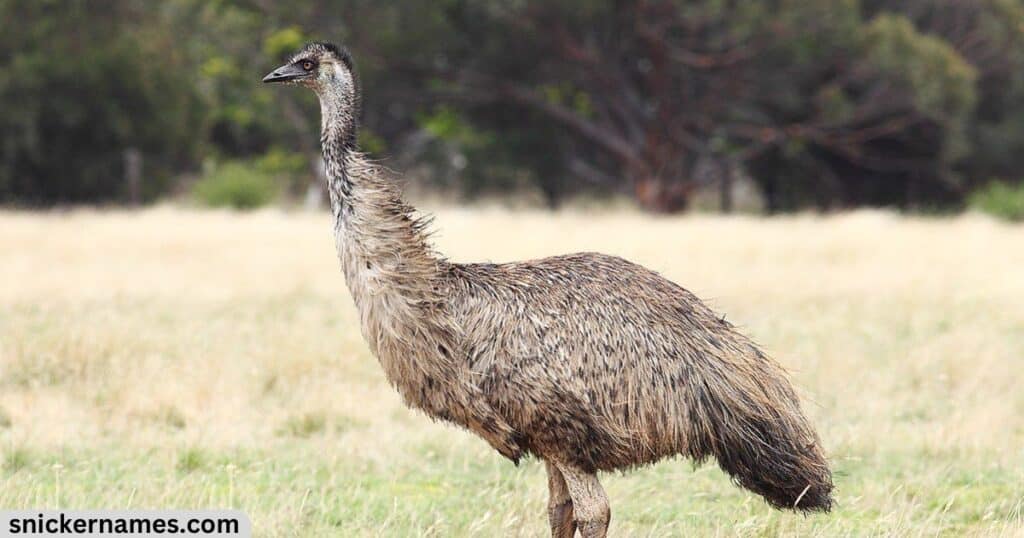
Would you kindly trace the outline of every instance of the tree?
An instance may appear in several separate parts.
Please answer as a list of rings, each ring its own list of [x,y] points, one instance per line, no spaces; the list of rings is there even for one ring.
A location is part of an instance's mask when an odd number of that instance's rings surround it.
[[[171,171],[190,161],[195,149],[200,118],[197,100],[189,78],[179,76],[182,59],[168,44],[171,35],[137,23],[145,16],[130,2],[114,2],[101,11],[84,2],[43,2],[7,1],[0,3],[0,18],[6,21],[21,21],[25,24],[8,24],[0,37],[0,50],[9,52],[0,63],[4,76],[0,89],[4,112],[0,117],[0,139],[5,140],[0,155],[0,199],[12,199],[33,205],[125,199],[124,175],[126,151],[135,150],[141,155],[147,181],[143,195],[156,195]]]
[[[147,198],[165,193],[171,176],[199,168],[202,161],[255,160],[292,178],[294,191],[317,180],[316,101],[305,92],[275,93],[257,83],[258,76],[309,38],[341,41],[354,50],[364,88],[362,146],[377,156],[406,157],[439,186],[471,195],[533,188],[553,207],[571,193],[622,190],[649,211],[670,212],[687,208],[693,191],[717,180],[726,194],[731,171],[744,170],[762,189],[770,210],[885,205],[909,208],[958,206],[973,187],[993,177],[1019,181],[1024,142],[1024,8],[1022,0],[525,0],[299,0],[285,4],[263,0],[169,0],[156,7],[116,0],[100,11],[83,2],[0,0],[0,16],[20,22],[0,32],[0,99],[6,113],[0,117],[0,200],[44,204],[125,199],[124,175],[140,161]]]

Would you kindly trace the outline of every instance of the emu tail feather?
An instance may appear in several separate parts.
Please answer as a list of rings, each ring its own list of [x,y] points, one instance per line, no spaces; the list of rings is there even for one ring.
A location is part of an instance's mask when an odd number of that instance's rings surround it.
[[[832,478],[817,435],[801,411],[797,397],[781,368],[756,350],[756,359],[741,366],[734,364],[729,368],[715,369],[695,384],[692,419],[695,435],[690,446],[691,456],[699,462],[713,455],[723,470],[730,475],[735,483],[762,496],[772,507],[807,512],[814,511],[829,512],[832,505]]]

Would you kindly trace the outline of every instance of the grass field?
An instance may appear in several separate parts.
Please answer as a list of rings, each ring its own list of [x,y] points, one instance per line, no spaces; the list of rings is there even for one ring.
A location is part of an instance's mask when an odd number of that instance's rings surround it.
[[[534,460],[515,468],[474,437],[404,409],[359,337],[354,310],[337,266],[327,216],[269,211],[245,215],[160,208],[142,212],[0,213],[0,508],[237,507],[249,513],[258,536],[544,536],[547,532],[544,469]],[[833,463],[838,507],[831,515],[806,517],[772,511],[762,501],[733,486],[716,466],[674,461],[603,480],[612,502],[613,536],[845,536],[1024,535],[1024,229],[970,216],[952,220],[910,219],[882,213],[764,219],[700,217],[654,218],[627,213],[599,214],[440,210],[438,246],[456,260],[512,260],[580,250],[599,250],[633,259],[661,272],[711,303],[789,367]]]

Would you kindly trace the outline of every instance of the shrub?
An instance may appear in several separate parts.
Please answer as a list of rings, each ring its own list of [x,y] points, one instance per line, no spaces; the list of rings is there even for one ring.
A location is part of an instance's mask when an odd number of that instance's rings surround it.
[[[230,207],[238,209],[252,209],[266,205],[277,197],[279,189],[272,175],[257,167],[241,162],[229,162],[216,167],[193,186],[192,193],[196,200],[205,205],[213,207]]]
[[[251,161],[256,170],[273,178],[277,185],[291,193],[302,193],[310,180],[310,162],[307,156],[301,153],[282,150],[274,147],[261,156]]]
[[[201,147],[204,107],[199,86],[190,74],[196,68],[187,54],[160,45],[175,42],[175,33],[127,2],[109,2],[100,10],[85,2],[70,2],[57,8],[56,4],[4,1],[0,3],[0,21],[21,21],[21,25],[5,23],[0,40],[0,67],[3,73],[0,95],[0,201],[35,206],[121,201],[128,198],[124,167],[126,149],[133,148],[140,151],[142,168],[141,197],[150,200],[166,192],[174,173],[192,161]]]
[[[1011,221],[1024,221],[1024,183],[1019,183],[1015,185],[1000,181],[995,181],[973,192],[969,199],[969,207],[984,212],[999,218]]]
[[[176,466],[179,472],[185,474],[202,469],[206,464],[208,459],[205,453],[201,449],[195,448],[189,448],[179,454]]]
[[[318,413],[307,413],[300,416],[293,416],[286,421],[278,431],[279,435],[286,435],[301,438],[307,438],[313,435],[324,431],[326,424],[326,417]]]

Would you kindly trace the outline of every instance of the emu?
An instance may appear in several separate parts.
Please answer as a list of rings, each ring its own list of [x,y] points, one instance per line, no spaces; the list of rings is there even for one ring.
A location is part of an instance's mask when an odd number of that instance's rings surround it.
[[[322,149],[326,167],[336,247],[346,281],[359,313],[362,334],[392,385],[409,406],[472,431],[514,463],[529,454],[545,461],[549,490],[548,516],[553,537],[605,537],[610,517],[608,500],[597,478],[597,471],[627,470],[679,455],[701,462],[712,456],[736,484],[762,496],[772,507],[802,511],[829,511],[833,481],[817,434],[806,419],[785,371],[726,321],[689,292],[652,271],[623,259],[596,253],[581,253],[513,263],[453,263],[436,253],[427,241],[427,222],[403,201],[399,189],[383,170],[358,152],[356,144],[359,86],[350,53],[328,42],[309,43],[262,81],[306,86],[319,96],[322,118]]]

